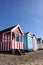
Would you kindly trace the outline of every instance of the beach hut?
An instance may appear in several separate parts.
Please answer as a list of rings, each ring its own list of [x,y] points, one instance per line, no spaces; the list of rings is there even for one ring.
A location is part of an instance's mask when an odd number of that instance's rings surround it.
[[[33,47],[35,52],[37,49],[37,39],[34,33],[33,36]]]
[[[27,51],[33,51],[34,50],[33,45],[32,34],[31,32],[28,32],[24,34],[24,50]]]
[[[42,39],[41,48],[42,50],[43,48],[43,41]]]
[[[41,48],[42,46],[42,39],[41,38],[37,38],[37,48],[39,49],[43,49]]]
[[[23,39],[22,39],[24,34],[19,24],[18,25],[7,28],[1,31],[0,32],[0,51],[12,51],[12,53],[14,53],[16,49],[17,50],[23,50],[24,48]]]

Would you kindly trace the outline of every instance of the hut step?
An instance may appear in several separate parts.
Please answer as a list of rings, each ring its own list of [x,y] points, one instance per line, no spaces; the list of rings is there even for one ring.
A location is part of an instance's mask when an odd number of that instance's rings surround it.
[[[26,54],[25,53],[24,50],[18,50],[18,48],[15,52],[15,54],[22,55]]]

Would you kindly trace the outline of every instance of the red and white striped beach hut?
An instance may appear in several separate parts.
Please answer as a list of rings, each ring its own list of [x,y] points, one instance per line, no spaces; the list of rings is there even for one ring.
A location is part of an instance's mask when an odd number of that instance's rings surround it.
[[[11,27],[8,28],[1,31],[0,32],[0,51],[9,51],[17,49],[19,50],[23,50],[24,49],[23,38],[24,33],[23,32],[19,24],[18,25]]]

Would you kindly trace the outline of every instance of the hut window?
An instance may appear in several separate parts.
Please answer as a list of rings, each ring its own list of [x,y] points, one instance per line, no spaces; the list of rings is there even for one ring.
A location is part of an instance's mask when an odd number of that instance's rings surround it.
[[[16,41],[19,41],[19,36],[17,36],[16,39]]]
[[[10,35],[8,35],[8,39],[10,42]]]
[[[3,42],[7,42],[7,35],[4,35],[3,33],[3,39],[2,40]]]
[[[5,39],[4,37],[5,42],[7,42],[7,35],[5,35]]]
[[[23,41],[22,40],[22,36],[19,36],[19,42]]]

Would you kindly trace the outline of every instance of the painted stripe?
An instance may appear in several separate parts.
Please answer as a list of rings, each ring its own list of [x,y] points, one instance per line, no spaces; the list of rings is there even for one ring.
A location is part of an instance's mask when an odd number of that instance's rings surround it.
[[[12,41],[11,43],[11,47],[10,47],[12,50]]]
[[[1,42],[0,44],[0,52],[1,50]]]
[[[15,40],[14,42],[14,50],[15,48]]]
[[[2,43],[2,52],[3,50],[3,41]]]
[[[20,50],[21,48],[21,42],[20,44]]]
[[[8,43],[6,43],[6,51],[8,51]]]
[[[11,42],[9,42],[10,46],[10,51],[11,49]]]
[[[18,43],[18,50],[19,48],[19,41]]]
[[[4,45],[5,47],[5,42]]]
[[[22,49],[24,49],[24,44],[22,42]]]
[[[14,49],[14,40],[12,40],[12,49]]]
[[[6,44],[6,52],[7,50],[7,42]]]
[[[10,41],[9,43],[9,52],[10,50]]]
[[[8,50],[8,41],[7,43],[7,52]]]
[[[8,52],[9,50],[9,40],[8,42]]]
[[[5,42],[4,44],[4,52],[5,50]]]
[[[7,50],[7,41],[6,43],[6,52]]]
[[[18,49],[18,42],[16,42],[16,49]]]
[[[16,48],[16,44],[17,42],[15,40],[15,50]]]
[[[21,50],[22,48],[22,41],[21,43]]]
[[[18,43],[18,50],[19,48],[19,41]]]
[[[6,41],[5,43],[5,52],[6,50]]]
[[[17,42],[15,40],[15,49],[19,49],[17,47]]]
[[[23,47],[23,45],[21,41],[21,50]]]
[[[2,41],[1,43],[1,52],[2,50]]]
[[[20,42],[20,49],[22,49],[22,42]]]
[[[2,43],[2,52],[3,50],[3,41]]]
[[[4,41],[3,43],[3,52],[4,50]]]
[[[18,48],[18,41],[17,43],[17,50]]]

